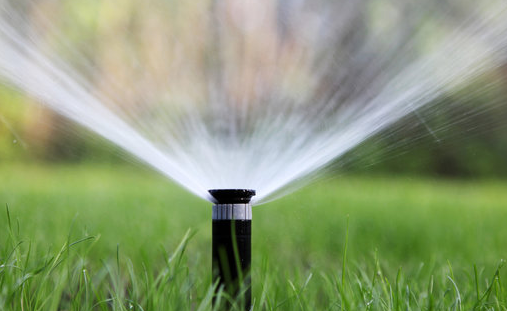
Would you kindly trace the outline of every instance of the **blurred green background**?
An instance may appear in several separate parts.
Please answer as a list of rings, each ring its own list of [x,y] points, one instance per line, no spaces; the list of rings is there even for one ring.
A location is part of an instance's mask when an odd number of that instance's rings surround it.
[[[341,173],[346,172],[423,175],[468,178],[473,177],[502,178],[507,177],[507,79],[507,68],[501,66],[451,94],[445,94],[423,109],[413,113],[336,161],[332,167]],[[23,0],[15,3],[17,7],[53,50],[85,75],[91,75],[98,92],[108,92],[110,85],[104,81],[118,81],[123,87],[113,96],[124,105],[130,107],[150,105],[146,100],[151,92],[160,93],[167,88],[165,82],[158,86],[143,80],[142,70],[133,68],[130,53],[146,58],[144,64],[161,82],[169,74],[157,65],[171,47],[164,45],[164,38],[172,33],[167,28],[167,19],[175,20],[174,27],[190,24],[185,21],[178,21],[186,16],[197,20],[192,4],[150,2],[149,6],[133,0],[122,0],[118,2],[96,1],[45,0],[36,2]],[[40,104],[0,83],[0,163],[29,161],[74,163],[81,162],[118,163],[119,158],[124,158],[116,147],[69,121],[46,109]],[[190,26],[180,30],[185,37],[178,40],[195,40]],[[59,32],[54,31],[40,16],[50,17],[51,23]],[[448,23],[459,22],[459,16],[450,16]],[[452,3],[440,2],[441,8],[452,7]],[[368,24],[367,16],[357,22]],[[66,43],[78,52],[74,53],[66,47]],[[360,5],[366,6],[371,3],[367,1]],[[67,41],[57,40],[63,36]],[[372,20],[378,16],[373,13]],[[376,7],[372,0],[372,8]]]

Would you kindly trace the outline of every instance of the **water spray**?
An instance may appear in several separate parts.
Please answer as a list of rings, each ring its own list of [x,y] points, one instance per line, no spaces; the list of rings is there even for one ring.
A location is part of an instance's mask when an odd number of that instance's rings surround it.
[[[252,211],[250,201],[252,197],[257,193],[253,190],[243,189],[217,189],[208,191],[215,200],[212,211],[212,267],[213,283],[218,282],[218,289],[223,288],[224,292],[231,298],[245,303],[245,309],[250,309],[251,303],[251,278],[250,274],[251,254],[251,227]]]
[[[211,6],[207,1],[161,1],[147,14],[130,30],[110,36],[110,30],[123,29],[107,23],[88,29],[99,47],[113,44],[116,49],[100,49],[93,53],[85,46],[83,55],[72,43],[75,39],[64,34],[81,34],[84,25],[44,11],[55,6],[38,5],[35,1],[0,0],[0,82],[29,95],[54,111],[99,134],[200,197],[213,197],[213,280],[229,294],[250,306],[251,214],[250,199],[258,192],[256,203],[262,203],[284,191],[284,195],[309,182],[323,169],[371,137],[380,133],[418,109],[434,104],[440,96],[447,95],[507,65],[507,4],[505,0],[467,2],[453,1],[452,5],[441,2],[409,0],[398,6],[387,1],[381,8],[376,1],[319,0],[277,1],[266,0],[226,2]],[[206,190],[223,185],[242,185],[245,189]],[[163,15],[172,11],[186,15],[176,19]],[[73,63],[88,54],[93,54],[94,58]],[[132,1],[144,9],[143,1]],[[214,26],[202,21],[219,21]],[[141,71],[138,64],[147,64]]]

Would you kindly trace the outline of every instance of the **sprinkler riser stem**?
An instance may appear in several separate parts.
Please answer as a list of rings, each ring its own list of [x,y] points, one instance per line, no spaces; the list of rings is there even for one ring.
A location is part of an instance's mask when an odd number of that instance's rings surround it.
[[[251,257],[251,228],[252,210],[250,202],[251,197],[255,195],[255,191],[246,189],[221,189],[217,190],[209,190],[216,202],[212,210],[212,269],[213,283],[218,282],[218,288],[223,288],[225,293],[234,300],[238,299],[242,303],[244,303],[245,310],[250,310],[251,306],[251,279],[250,275]],[[221,310],[229,310],[231,307],[231,303],[221,303]]]
[[[251,303],[251,279],[250,275],[251,257],[251,220],[213,220],[212,227],[212,256],[213,260],[212,264],[213,282],[219,281],[219,287],[223,286],[224,290],[232,299],[236,299],[240,294],[246,309],[249,310]]]

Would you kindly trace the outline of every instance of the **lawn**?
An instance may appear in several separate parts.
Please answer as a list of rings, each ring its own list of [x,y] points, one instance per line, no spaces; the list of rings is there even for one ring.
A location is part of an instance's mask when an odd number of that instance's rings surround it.
[[[252,259],[253,295],[256,310],[473,310],[507,310],[507,267],[501,269],[502,259],[507,257],[507,181],[477,181],[441,180],[401,177],[342,176],[319,182],[277,201],[254,207]],[[0,203],[9,205],[0,214],[0,310],[211,310],[211,204],[195,197],[154,173],[135,166],[1,164]]]

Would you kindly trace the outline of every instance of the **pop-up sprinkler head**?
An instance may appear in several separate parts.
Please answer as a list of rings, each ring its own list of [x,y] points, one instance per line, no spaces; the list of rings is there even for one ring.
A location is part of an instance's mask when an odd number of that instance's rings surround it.
[[[213,260],[212,264],[213,282],[218,282],[218,288],[223,287],[225,293],[227,293],[231,298],[244,303],[245,309],[249,310],[251,306],[251,281],[250,274],[251,252],[251,222],[252,216],[250,200],[255,194],[255,190],[241,189],[217,189],[208,191],[215,200],[213,207],[212,216],[213,221],[212,228],[212,256]],[[226,310],[231,305],[225,302],[224,306]]]
[[[212,196],[217,202],[219,204],[224,204],[245,203],[249,203],[252,197],[256,194],[255,190],[243,189],[215,189],[213,190],[209,190],[209,192]]]

